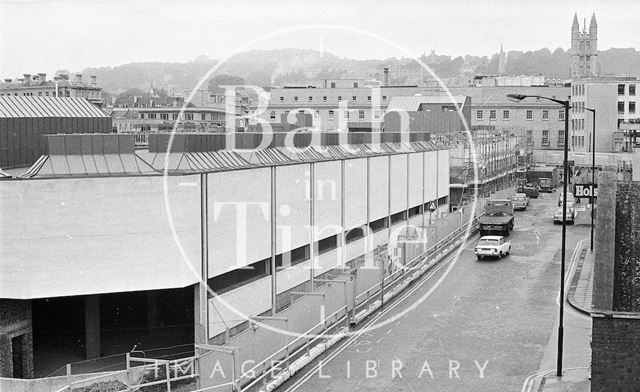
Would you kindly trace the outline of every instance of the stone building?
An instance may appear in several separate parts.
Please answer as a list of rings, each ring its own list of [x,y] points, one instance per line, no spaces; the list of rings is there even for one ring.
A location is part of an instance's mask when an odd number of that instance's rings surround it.
[[[640,267],[640,209],[640,182],[617,181],[615,168],[606,168],[599,178],[598,209],[595,238],[595,246],[592,319],[592,391],[637,391],[637,387],[640,383]]]

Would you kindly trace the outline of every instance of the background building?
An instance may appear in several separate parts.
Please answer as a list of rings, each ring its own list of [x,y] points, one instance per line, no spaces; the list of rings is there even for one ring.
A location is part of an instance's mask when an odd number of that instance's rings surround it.
[[[47,146],[43,135],[61,133],[112,133],[112,119],[105,113],[86,99],[78,98],[63,98],[40,96],[8,96],[0,96],[0,168],[27,167],[33,164],[42,155],[47,154]]]
[[[586,29],[586,18],[583,26],[583,30],[581,33],[576,13],[574,17],[571,30],[571,75],[572,79],[598,76],[600,72],[599,67],[597,45],[597,26],[595,12],[591,18],[588,32]]]
[[[584,108],[591,108],[596,110],[596,152],[603,152],[607,153],[624,151],[624,129],[633,130],[633,125],[640,117],[640,91],[637,91],[640,81],[637,77],[601,77],[599,78],[583,78],[574,80],[572,84],[570,138],[574,145],[576,150],[586,152],[592,150],[593,114]],[[618,143],[614,142],[618,131],[622,131],[622,136]]]
[[[14,79],[4,79],[4,83],[0,83],[0,96],[6,96],[10,95],[15,96],[50,97],[85,98],[100,108],[103,103],[101,89],[97,84],[97,76],[91,76],[89,82],[83,80],[82,74],[76,74],[72,76],[65,74],[56,75],[53,80],[46,80],[46,73],[39,73],[36,75],[24,74],[22,78]]]

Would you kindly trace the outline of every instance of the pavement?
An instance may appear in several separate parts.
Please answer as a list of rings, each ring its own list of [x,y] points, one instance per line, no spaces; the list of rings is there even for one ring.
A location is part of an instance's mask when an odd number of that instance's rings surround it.
[[[585,318],[589,317],[592,304],[593,270],[593,254],[589,251],[589,241],[582,241],[573,252],[577,259],[573,271],[569,271],[570,275],[570,283],[567,295],[567,303],[577,312]],[[562,377],[557,377],[555,371],[543,373],[537,385],[530,389],[531,391],[546,392],[590,392],[590,351],[581,350],[577,358],[572,358],[583,365],[564,369]],[[576,333],[575,328],[571,328],[571,323],[569,329],[565,324],[565,339],[568,333]],[[583,328],[577,332],[584,337],[585,329]],[[590,340],[590,327],[589,329],[589,342]],[[569,324],[574,320],[568,320]]]

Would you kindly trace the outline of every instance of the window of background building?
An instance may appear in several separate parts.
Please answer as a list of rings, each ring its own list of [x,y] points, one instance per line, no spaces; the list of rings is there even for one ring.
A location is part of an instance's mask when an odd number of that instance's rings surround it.
[[[629,102],[629,114],[635,114],[636,108],[636,102]]]
[[[369,101],[371,101],[371,96],[367,96],[367,101],[371,102]]]
[[[634,84],[630,84],[629,87],[629,95],[635,96],[636,85]]]
[[[206,113],[201,113],[201,121],[205,121],[206,119]]]
[[[618,84],[618,95],[624,95],[625,93],[625,85],[623,84]]]
[[[156,119],[156,114],[154,113],[149,113],[148,116],[149,119]]]
[[[298,96],[294,96],[294,101],[297,102],[298,100]]]
[[[284,102],[284,96],[280,96],[280,102]]]
[[[381,110],[375,110],[374,113],[374,118],[376,119],[380,119],[381,115]]]
[[[169,120],[169,118],[168,113],[161,113],[160,116],[161,119],[164,120]],[[204,117],[204,114],[203,115]],[[204,121],[204,118],[203,119]]]
[[[542,119],[544,120],[548,120],[549,118],[549,111],[547,110],[543,110],[542,113]]]
[[[496,120],[496,110],[490,110],[489,117],[490,120]]]
[[[625,103],[623,102],[618,102],[618,114],[624,114],[625,110]]]
[[[345,110],[344,113],[344,117],[345,119],[349,119],[349,110]]]
[[[140,113],[140,119],[145,119],[145,114],[144,113]]]
[[[482,120],[483,118],[483,111],[481,110],[477,110],[476,115],[476,116],[478,120]]]
[[[547,130],[543,130],[542,132],[542,136],[541,145],[544,146],[548,146],[550,145],[549,136],[549,131]]]
[[[533,111],[531,110],[527,110],[526,113],[526,119],[528,120],[532,120],[533,118]]]
[[[387,101],[387,96],[385,95],[382,96],[382,101]]]
[[[563,147],[564,145],[564,130],[559,130],[558,132],[558,136],[557,143],[558,147]]]
[[[320,114],[319,110],[315,110],[314,116],[315,118],[319,118]]]
[[[185,113],[185,120],[192,121],[193,121],[193,113]]]
[[[533,136],[533,130],[527,130],[526,133],[526,143],[528,146],[532,146],[534,145]]]
[[[271,111],[270,114],[270,119],[271,121],[275,121],[276,119],[276,113],[275,111]]]
[[[172,115],[172,119],[175,120],[179,119],[178,118],[178,113],[173,113]]]
[[[352,96],[352,101],[357,101],[357,96]]]
[[[323,102],[327,102],[327,96],[323,96]]]
[[[510,114],[509,110],[503,110],[503,120],[509,120],[510,116]]]
[[[359,110],[358,115],[359,120],[364,120],[365,118],[365,111],[363,110]]]
[[[331,88],[335,88],[336,87],[336,83],[335,82],[331,82]]]
[[[342,96],[338,96],[337,100],[340,101],[342,101]]]
[[[308,96],[308,101],[311,102],[313,101],[313,97],[312,96]]]
[[[333,120],[334,118],[334,113],[336,113],[332,110],[329,110],[328,115],[329,120]]]
[[[565,118],[565,111],[563,110],[559,110],[558,113],[558,120],[564,120]]]
[[[358,83],[356,82],[353,83],[353,88],[358,88]]]

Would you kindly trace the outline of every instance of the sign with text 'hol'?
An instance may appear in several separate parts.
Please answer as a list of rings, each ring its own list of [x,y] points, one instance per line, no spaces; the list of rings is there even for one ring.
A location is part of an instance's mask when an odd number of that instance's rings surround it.
[[[590,198],[592,197],[597,198],[598,191],[597,186],[597,184],[576,184],[575,186],[574,193],[575,197],[580,198]]]

